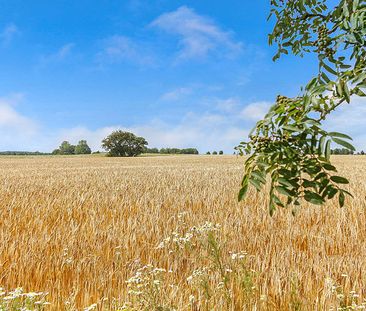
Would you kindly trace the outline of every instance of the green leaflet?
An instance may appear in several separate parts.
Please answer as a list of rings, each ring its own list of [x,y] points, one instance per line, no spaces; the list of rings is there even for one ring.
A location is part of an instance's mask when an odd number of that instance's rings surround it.
[[[330,179],[336,183],[341,184],[349,184],[349,182],[346,178],[339,176],[331,176],[331,178]]]
[[[346,141],[343,140],[338,138],[333,137],[332,139],[334,142],[347,148],[347,149],[355,151],[355,147]]]
[[[345,134],[336,132],[329,132],[328,135],[332,137],[344,138],[347,139],[351,140],[353,139],[349,136]]]
[[[324,203],[324,199],[318,194],[314,192],[306,192],[304,197],[306,201],[310,202],[310,203],[318,205],[322,205]]]
[[[339,196],[339,204],[342,208],[344,206],[345,202],[345,196],[343,191],[340,191]]]
[[[244,185],[240,190],[238,196],[238,201],[242,201],[245,197],[246,194],[248,190],[248,184]]]

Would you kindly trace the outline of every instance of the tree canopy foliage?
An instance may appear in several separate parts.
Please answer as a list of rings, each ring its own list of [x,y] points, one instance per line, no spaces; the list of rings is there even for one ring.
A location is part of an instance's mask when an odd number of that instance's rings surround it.
[[[331,150],[331,154],[336,155],[353,155],[354,153],[354,151],[346,148],[336,148]]]
[[[59,148],[54,150],[53,153],[54,154],[67,155],[71,155],[75,153],[75,146],[70,144],[68,141],[63,141],[59,147]]]
[[[163,154],[187,154],[198,155],[199,153],[199,151],[195,148],[186,148],[182,149],[176,148],[162,148],[161,150],[160,148],[160,153]]]
[[[80,140],[76,146],[75,147],[75,154],[91,154],[91,150],[89,146],[88,145],[86,140]]]
[[[109,156],[118,157],[133,157],[143,153],[146,148],[145,146],[149,144],[143,137],[139,137],[129,132],[125,132],[121,130],[118,130],[113,132],[107,137],[102,141],[102,147],[107,151]]]
[[[278,95],[277,100],[264,119],[259,121],[249,136],[250,141],[240,143],[238,149],[241,154],[248,154],[245,165],[245,172],[238,200],[243,199],[250,185],[261,191],[269,176],[270,187],[269,196],[269,209],[271,216],[277,207],[294,206],[300,205],[302,199],[314,204],[321,204],[337,195],[340,206],[344,205],[347,192],[342,186],[348,183],[347,179],[337,175],[336,168],[330,163],[331,145],[336,144],[354,151],[354,147],[350,143],[351,137],[341,133],[325,131],[322,124],[333,110],[345,103],[349,103],[357,96],[364,97],[366,85],[366,0],[339,0],[334,7],[331,0],[272,0],[270,17],[275,17],[275,25],[273,31],[269,36],[269,44],[276,44],[279,49],[273,60],[278,59],[281,55],[290,53],[301,56],[307,53],[313,53],[317,55],[319,70],[316,76],[307,83],[299,96],[292,98]]]
[[[63,141],[61,144],[58,149],[53,150],[52,154],[55,155],[65,155],[84,154],[91,154],[91,150],[89,146],[88,145],[86,140],[80,140],[76,146],[71,144],[67,141]]]

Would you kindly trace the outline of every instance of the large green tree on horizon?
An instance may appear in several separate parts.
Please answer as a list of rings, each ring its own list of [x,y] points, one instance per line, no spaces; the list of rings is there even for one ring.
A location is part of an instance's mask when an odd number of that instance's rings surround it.
[[[121,130],[117,130],[112,132],[111,134],[102,141],[102,147],[107,151],[109,156],[116,157],[133,157],[139,155],[144,152],[148,143],[143,137],[139,137],[134,134],[129,132],[125,132]]]
[[[265,117],[257,123],[249,136],[249,141],[240,143],[238,147],[239,153],[249,155],[245,162],[245,172],[238,200],[243,200],[250,184],[260,192],[268,179],[270,183],[269,198],[269,209],[271,216],[277,207],[298,206],[304,200],[314,204],[322,204],[337,195],[340,206],[344,205],[346,195],[352,195],[342,186],[349,183],[347,179],[337,175],[337,171],[330,161],[331,145],[336,144],[348,149],[355,150],[350,143],[351,137],[345,134],[334,132],[327,132],[321,124],[338,106],[349,103],[356,97],[364,97],[366,86],[366,0],[340,0],[333,6],[334,1],[326,0],[272,0],[270,17],[275,17],[275,25],[273,31],[269,36],[269,44],[277,44],[278,51],[273,60],[278,59],[281,55],[291,53],[300,56],[310,52],[317,56],[319,67],[318,73],[301,91],[301,95],[293,98],[278,96],[276,102]]]

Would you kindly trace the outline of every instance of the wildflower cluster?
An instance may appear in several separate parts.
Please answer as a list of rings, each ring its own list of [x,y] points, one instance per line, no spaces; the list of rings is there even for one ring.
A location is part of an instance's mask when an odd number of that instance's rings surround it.
[[[96,309],[98,305],[96,304],[98,303],[94,303],[89,306],[85,308],[84,307],[84,311],[91,311]]]
[[[247,253],[242,251],[238,253],[231,253],[231,259],[234,260],[240,260],[244,259],[247,254]]]
[[[229,252],[225,250],[224,243],[220,237],[221,225],[207,221],[197,226],[190,226],[184,221],[185,213],[178,214],[178,224],[175,230],[157,246],[157,250],[169,250],[169,261],[172,268],[179,269],[179,274],[184,274],[189,291],[184,294],[187,308],[197,310],[228,310],[238,305],[244,306],[254,298],[255,290],[254,280],[255,272],[249,269],[247,261],[249,256],[243,251]],[[171,303],[179,292],[183,292],[179,285],[174,285],[170,282],[165,269],[156,268],[151,263],[137,270],[133,276],[127,281],[129,300],[120,310],[175,310]],[[246,301],[238,301],[238,297],[245,297]]]
[[[349,290],[347,285],[349,280],[348,274],[341,274],[342,280],[341,284],[337,284],[333,279],[329,278],[325,279],[325,287],[328,292],[331,296],[335,296],[336,305],[329,310],[333,311],[338,310],[336,311],[359,310],[366,310],[366,298],[361,302],[360,295],[354,290]]]
[[[163,286],[166,270],[162,268],[157,268],[150,264],[147,264],[137,270],[135,274],[126,282],[128,287],[128,293],[131,301],[125,303],[121,310],[175,310],[166,303]]]
[[[2,288],[0,288],[0,311],[27,311],[40,310],[44,310],[46,306],[51,304],[44,299],[48,293],[44,292],[27,292],[29,293],[24,292],[22,288],[19,287],[14,290],[8,292]]]
[[[191,291],[188,304],[195,308],[210,308],[220,305],[224,309],[232,305],[232,301],[235,300],[233,288],[240,288],[239,290],[252,293],[254,288],[254,284],[253,279],[254,273],[248,269],[246,263],[247,253],[242,251],[229,253],[223,252],[224,245],[220,238],[221,225],[210,222],[206,222],[198,226],[189,227],[184,220],[184,214],[178,215],[179,225],[175,231],[158,245],[157,249],[168,249],[171,255],[178,251],[180,255],[176,260],[185,261],[192,259],[190,265],[193,269],[189,273],[186,279]],[[179,251],[188,250],[183,254]]]
[[[193,272],[188,278],[187,276],[187,281],[190,285],[191,284],[197,283],[197,281],[202,281],[202,279],[207,277],[207,276],[210,272],[209,268],[207,267],[203,267],[195,270]]]
[[[217,232],[221,229],[219,224],[214,224],[210,222],[206,222],[201,226],[194,226],[189,229],[185,228],[185,223],[177,228],[177,230],[172,232],[171,235],[164,239],[157,247],[158,249],[169,248],[170,250],[175,249],[183,249],[192,247],[197,246],[197,238],[201,237],[208,234],[210,232]]]

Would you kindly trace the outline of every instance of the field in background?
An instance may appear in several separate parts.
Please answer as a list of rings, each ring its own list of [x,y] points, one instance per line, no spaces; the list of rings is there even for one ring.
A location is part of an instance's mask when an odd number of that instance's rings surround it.
[[[242,175],[243,159],[232,156],[171,156],[167,157],[115,158],[89,157],[0,157],[0,285],[8,290],[20,286],[29,291],[48,291],[49,310],[80,309],[97,302],[99,308],[123,303],[132,299],[127,293],[127,281],[142,265],[151,264],[167,271],[157,284],[159,299],[166,299],[180,310],[204,310],[200,300],[209,299],[218,306],[215,310],[225,310],[220,285],[209,296],[189,277],[205,263],[209,268],[210,259],[200,255],[199,243],[169,249],[156,246],[175,231],[189,241],[190,237],[185,235],[191,227],[204,228],[220,224],[220,229],[213,230],[218,242],[222,247],[220,251],[225,265],[236,259],[233,253],[246,252],[242,267],[245,277],[237,284],[228,284],[235,297],[231,304],[231,309],[237,309],[240,304],[256,310],[321,310],[352,303],[361,304],[366,293],[366,156],[343,156],[334,158],[338,168],[351,182],[349,189],[356,197],[347,201],[343,210],[334,202],[323,207],[304,205],[295,218],[289,210],[277,211],[272,219],[267,213],[267,197],[250,190],[248,199],[239,204],[236,197]],[[217,276],[212,278],[207,270],[209,286],[216,287]]]

